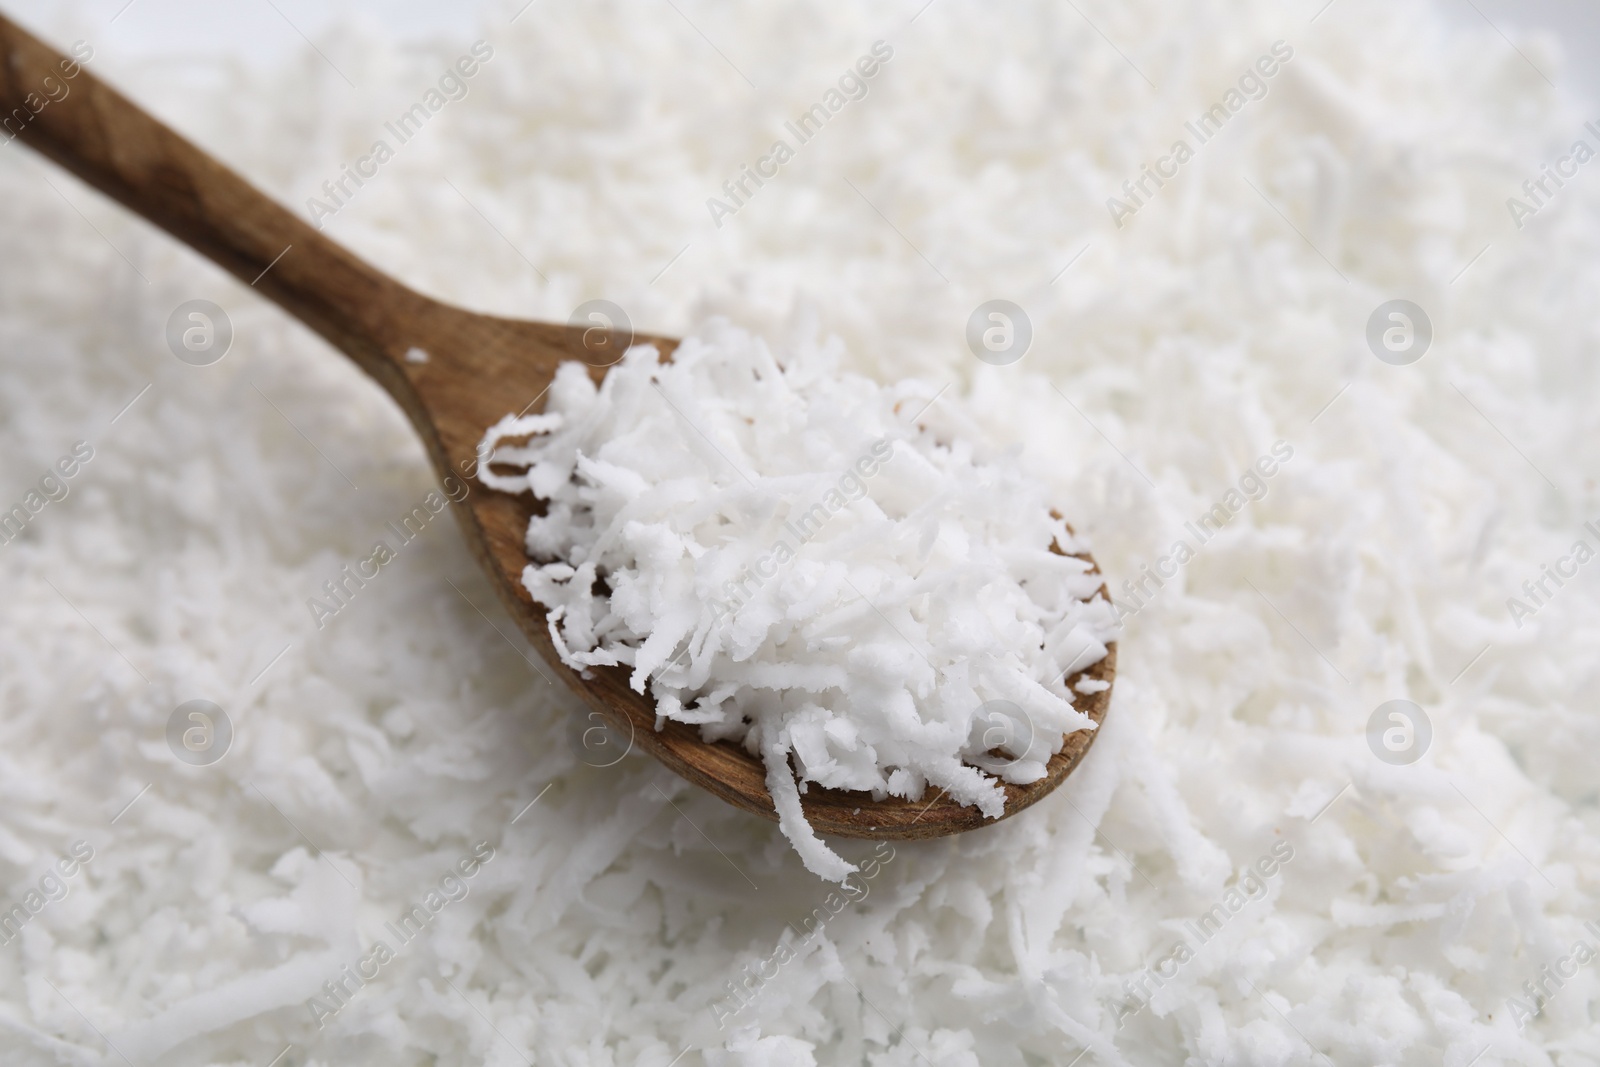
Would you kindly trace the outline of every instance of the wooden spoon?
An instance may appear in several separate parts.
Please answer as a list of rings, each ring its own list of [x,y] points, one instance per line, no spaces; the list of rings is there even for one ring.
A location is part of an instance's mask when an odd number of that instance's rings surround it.
[[[9,133],[217,263],[320,334],[381,384],[411,419],[440,477],[474,472],[475,450],[486,428],[509,411],[522,411],[541,397],[564,360],[606,364],[570,327],[474,313],[430,299],[373,269],[77,65],[0,15],[0,100]],[[730,743],[704,743],[694,727],[672,721],[657,731],[653,700],[628,688],[626,668],[594,669],[587,679],[559,664],[542,611],[519,580],[526,563],[524,533],[535,506],[530,493],[514,497],[478,487],[455,510],[469,545],[511,616],[554,671],[622,735],[683,777],[745,811],[776,821],[761,762]],[[920,802],[812,787],[802,800],[810,824],[822,835],[863,838],[933,838],[972,829],[992,821],[941,794]],[[1007,786],[1007,817],[1036,802],[1060,783],[1082,758],[1098,731],[1069,734],[1043,779],[1025,786]],[[1104,659],[1068,679],[1113,680],[1114,646]],[[1109,688],[1081,699],[1077,705],[1099,724],[1109,703]],[[676,341],[639,336],[668,354]],[[608,336],[600,351],[620,342]]]

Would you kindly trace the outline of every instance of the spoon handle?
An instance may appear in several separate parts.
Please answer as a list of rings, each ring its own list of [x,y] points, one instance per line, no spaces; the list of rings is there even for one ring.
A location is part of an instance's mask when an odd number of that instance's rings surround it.
[[[393,331],[398,311],[416,311],[427,301],[345,250],[82,67],[92,49],[78,47],[78,58],[63,55],[0,14],[0,143],[18,139],[202,254],[276,303],[331,342],[392,392],[405,388],[398,360],[405,349]]]

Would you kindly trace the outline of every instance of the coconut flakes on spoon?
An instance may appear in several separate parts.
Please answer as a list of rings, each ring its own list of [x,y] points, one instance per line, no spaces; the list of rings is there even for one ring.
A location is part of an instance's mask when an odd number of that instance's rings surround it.
[[[931,787],[996,819],[1005,811],[1002,783],[1039,780],[1066,734],[1094,726],[1074,705],[1064,674],[1102,659],[1116,621],[1087,562],[1050,549],[1077,550],[1043,486],[1023,474],[1013,454],[993,454],[943,427],[965,424],[952,397],[928,409],[929,387],[913,380],[886,387],[838,370],[839,346],[807,348],[778,362],[760,338],[715,321],[662,362],[654,346],[636,346],[595,385],[581,362],[561,366],[543,415],[505,417],[485,434],[481,480],[506,492],[531,491],[549,504],[528,526],[523,584],[547,611],[550,634],[562,661],[575,670],[624,665],[634,690],[654,695],[658,719],[694,724],[707,742],[732,741],[763,760],[782,829],[812,872],[839,882],[855,869],[812,832],[799,802],[809,785],[917,800]],[[1026,721],[996,724],[993,701],[1014,703]]]

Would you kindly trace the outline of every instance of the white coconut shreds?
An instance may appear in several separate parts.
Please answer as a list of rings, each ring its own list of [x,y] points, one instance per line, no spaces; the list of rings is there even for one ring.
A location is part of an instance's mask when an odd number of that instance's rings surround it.
[[[656,701],[657,725],[669,719],[698,725],[703,739],[733,741],[763,760],[783,831],[813,873],[838,882],[857,869],[821,842],[804,818],[795,782],[919,800],[929,785],[995,819],[1005,812],[1004,782],[1038,781],[1066,733],[1095,727],[1074,705],[1066,674],[1102,660],[1117,622],[1087,561],[1062,553],[1080,550],[1040,484],[1024,475],[1011,455],[983,456],[954,427],[972,420],[939,405],[938,387],[910,380],[888,388],[840,370],[838,349],[804,348],[778,361],[762,341],[717,322],[662,362],[654,346],[636,346],[595,386],[582,362],[562,364],[542,415],[504,417],[483,438],[479,479],[502,491],[530,491],[549,505],[529,523],[524,585],[549,612],[549,631],[563,662],[574,669],[627,664],[632,688]]]
[[[94,69],[298,210],[483,36],[496,55],[332,220],[326,232],[432,295],[500,313],[561,322],[590,297],[622,303],[639,331],[678,337],[718,314],[789,351],[837,333],[845,371],[883,383],[917,376],[974,411],[974,438],[1023,446],[1019,463],[1088,540],[1118,599],[1281,438],[1294,457],[1124,625],[1113,704],[1086,761],[1049,799],[1000,823],[941,842],[838,846],[862,870],[837,888],[810,876],[778,828],[701,793],[649,759],[595,744],[594,721],[523,643],[443,512],[319,630],[306,603],[437,487],[413,432],[378,388],[258,296],[15,144],[0,149],[0,506],[10,509],[81,439],[95,455],[0,553],[0,904],[44,905],[0,951],[0,1062],[20,1067],[452,1065],[626,1067],[870,1064],[875,1067],[1502,1065],[1594,1067],[1600,961],[1573,966],[1600,915],[1595,649],[1600,613],[1593,559],[1515,625],[1506,605],[1599,521],[1600,172],[1591,160],[1517,231],[1504,203],[1600,120],[1549,86],[1569,79],[1556,49],[1480,3],[1518,50],[1462,4],[1467,31],[1447,31],[1431,8],[1394,0],[1151,0],[873,5],[540,2],[488,8],[479,30],[417,46],[396,42],[387,16],[364,29],[308,30],[321,56],[261,6],[298,58],[270,72],[223,64],[204,49],[136,61],[121,41],[167,5],[94,8],[13,0],[5,6],[57,42],[95,41]],[[704,204],[881,37],[894,59],[719,230]],[[1104,205],[1281,38],[1294,58],[1118,231]],[[199,297],[225,306],[237,333],[228,357],[204,369],[178,363],[162,339],[172,309]],[[1012,367],[978,365],[962,339],[972,309],[1000,297],[1029,309],[1034,347]],[[178,764],[164,735],[175,706],[196,697],[224,705],[237,731],[228,755],[208,768]],[[1379,363],[1363,336],[1373,309],[1398,296],[1425,306],[1434,347],[1408,368]],[[1383,763],[1365,739],[1372,712],[1389,699],[1415,700],[1432,720],[1431,746],[1413,765]],[[404,946],[386,928],[435,893],[439,908]],[[59,889],[40,882],[80,839],[95,852]],[[439,885],[482,841],[495,851],[458,892]]]

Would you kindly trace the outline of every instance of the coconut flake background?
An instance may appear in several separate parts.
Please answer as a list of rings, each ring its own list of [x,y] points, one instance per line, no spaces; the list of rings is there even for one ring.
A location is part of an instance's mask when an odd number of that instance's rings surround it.
[[[557,320],[596,295],[622,303],[640,328],[680,334],[718,313],[782,339],[808,330],[841,335],[866,373],[957,383],[989,437],[1022,448],[1117,585],[1160,557],[1279,438],[1295,449],[1261,501],[1250,504],[1129,623],[1106,734],[1060,793],[1014,821],[954,840],[905,846],[812,938],[804,919],[834,909],[773,826],[733,812],[636,756],[611,765],[570,695],[546,683],[443,516],[319,632],[304,604],[433,487],[419,447],[387,398],[315,338],[240,285],[15,144],[0,152],[0,506],[10,508],[80,439],[95,457],[0,555],[0,903],[20,904],[78,840],[95,854],[0,952],[0,1051],[6,1064],[645,1064],[1030,1064],[1599,1064],[1600,962],[1578,968],[1522,1030],[1509,1003],[1600,923],[1595,690],[1600,619],[1591,564],[1517,628],[1505,605],[1596,520],[1600,163],[1586,167],[1519,233],[1504,201],[1584,134],[1582,11],[1564,41],[1522,31],[1507,11],[1359,0],[1165,3],[804,5],[611,4],[545,0],[439,13],[412,4],[349,16],[287,2],[230,8],[137,3],[7,5],[55,43],[94,42],[93,68],[293,207],[362,152],[479,36],[496,57],[328,226],[332,235],[426,291],[485,310]],[[1107,222],[1111,196],[1280,37],[1296,57],[1124,230]],[[869,88],[719,230],[703,204],[880,37],[896,52]],[[481,840],[494,857],[319,1030],[306,1001],[360,962]],[[961,342],[969,310],[998,295],[1028,308],[1037,338],[1019,365],[980,366]],[[195,297],[222,304],[236,329],[231,353],[207,369],[180,364],[161,339],[171,309]],[[1437,337],[1414,366],[1380,364],[1363,338],[1373,308],[1400,295],[1426,308]],[[223,706],[236,736],[220,763],[180,765],[164,737],[173,708],[195,698]],[[1420,761],[1395,767],[1376,758],[1364,733],[1374,708],[1395,698],[1424,708],[1433,737]],[[1286,841],[1294,856],[1203,945],[1187,925],[1222,902],[1238,872]],[[1186,937],[1197,948],[1141,1011],[1128,989]]]

